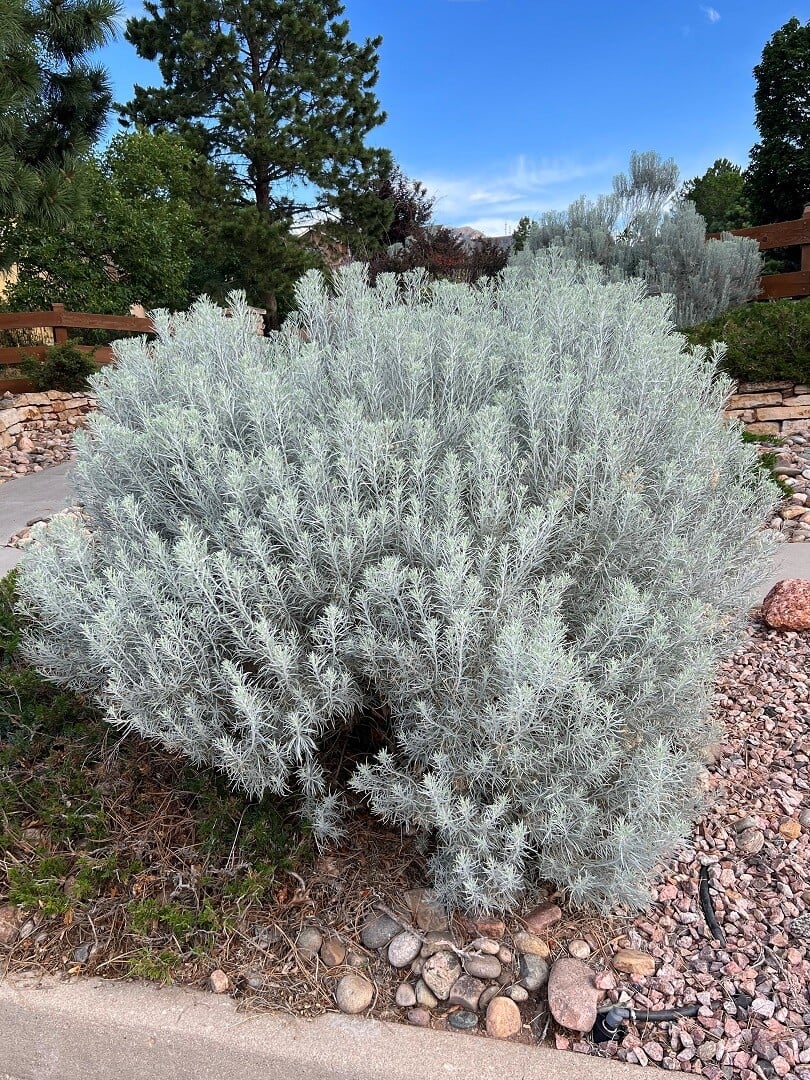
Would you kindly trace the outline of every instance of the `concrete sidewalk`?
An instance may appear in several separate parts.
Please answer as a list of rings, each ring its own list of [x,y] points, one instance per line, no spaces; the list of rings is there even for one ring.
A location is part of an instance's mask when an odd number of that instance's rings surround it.
[[[74,463],[67,462],[36,473],[0,484],[0,577],[9,572],[19,559],[21,553],[17,550],[5,547],[8,539],[23,529],[32,519],[48,516],[71,505],[74,501],[71,476]]]
[[[0,982],[0,1080],[231,1080],[549,1080],[638,1080],[638,1067],[544,1047],[513,1044],[464,1033],[440,1033],[330,1013],[309,1023],[280,1013],[238,1013],[233,1000],[202,991],[90,979],[63,982],[32,975]]]

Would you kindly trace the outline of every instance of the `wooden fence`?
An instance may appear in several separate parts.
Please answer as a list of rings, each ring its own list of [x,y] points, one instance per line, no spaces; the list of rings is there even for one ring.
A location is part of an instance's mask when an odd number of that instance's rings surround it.
[[[762,276],[761,281],[761,291],[758,300],[770,300],[805,297],[810,295],[810,205],[806,205],[802,218],[746,229],[732,230],[733,235],[749,237],[758,241],[761,251],[798,246],[801,248],[801,269],[795,272]],[[721,233],[708,234],[707,239],[720,239]]]
[[[0,369],[17,366],[24,355],[42,357],[53,344],[63,344],[69,342],[71,331],[88,329],[147,334],[155,332],[151,319],[142,317],[104,315],[66,311],[63,304],[53,304],[50,311],[0,313],[0,331],[31,330],[52,331],[52,341],[24,346],[0,347]],[[28,380],[20,378],[0,378],[0,392],[22,393],[34,389]],[[78,345],[80,351],[93,354],[96,363],[107,364],[112,361],[112,349],[108,346],[94,347]]]

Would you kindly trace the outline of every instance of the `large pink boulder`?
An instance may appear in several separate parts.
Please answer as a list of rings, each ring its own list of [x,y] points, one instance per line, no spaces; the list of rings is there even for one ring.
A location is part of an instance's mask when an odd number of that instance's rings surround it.
[[[765,597],[762,606],[762,618],[771,628],[801,631],[810,629],[810,579],[784,579],[776,584]]]
[[[583,1033],[592,1030],[596,1020],[597,1007],[604,992],[595,985],[595,971],[578,959],[560,958],[553,964],[548,981],[548,1001],[551,1014],[559,1025],[574,1031]]]

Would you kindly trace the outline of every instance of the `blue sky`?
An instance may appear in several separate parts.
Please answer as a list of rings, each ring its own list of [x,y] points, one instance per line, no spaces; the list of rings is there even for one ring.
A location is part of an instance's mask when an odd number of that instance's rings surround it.
[[[425,182],[436,197],[435,219],[449,225],[472,225],[491,235],[513,230],[520,216],[563,207],[580,194],[594,195],[609,190],[613,175],[625,168],[631,151],[653,149],[677,162],[685,179],[703,172],[718,156],[744,164],[754,140],[753,70],[770,35],[792,17],[810,20],[810,3],[786,3],[781,0],[714,0],[712,4],[681,0],[579,0],[573,4],[555,0],[344,0],[354,39],[381,34],[379,97],[389,120],[372,134],[375,144],[388,146],[407,174]],[[159,85],[157,67],[139,59],[123,37],[103,51],[120,102],[129,99],[133,83]]]

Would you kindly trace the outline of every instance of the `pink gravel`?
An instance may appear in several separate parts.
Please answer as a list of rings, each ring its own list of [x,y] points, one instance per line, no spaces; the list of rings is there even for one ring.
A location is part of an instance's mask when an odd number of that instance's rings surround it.
[[[747,642],[720,669],[713,705],[724,733],[718,760],[706,770],[706,788],[713,805],[677,856],[663,868],[656,902],[628,928],[624,944],[647,951],[656,959],[657,972],[648,978],[617,976],[619,985],[606,996],[636,1008],[660,1009],[699,1002],[700,1016],[673,1024],[651,1024],[631,1029],[623,1043],[588,1049],[639,1064],[660,1064],[666,1069],[719,1078],[754,1080],[784,1075],[810,1080],[810,960],[810,882],[807,875],[810,838],[810,634],[769,630],[756,618],[749,628]],[[711,936],[697,899],[699,864],[706,863],[717,917],[727,936],[724,947]]]

